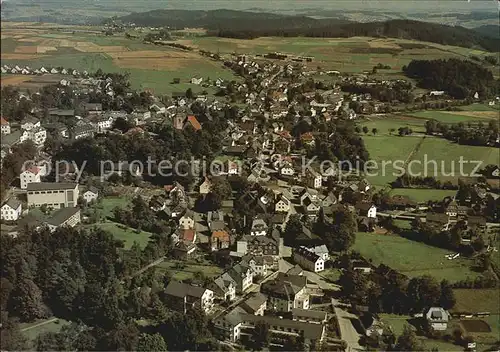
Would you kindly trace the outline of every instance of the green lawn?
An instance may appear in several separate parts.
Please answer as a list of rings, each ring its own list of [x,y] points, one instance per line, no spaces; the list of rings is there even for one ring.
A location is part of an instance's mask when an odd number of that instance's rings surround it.
[[[390,326],[397,337],[402,334],[405,325],[411,325],[409,322],[412,318],[406,315],[386,314],[379,314],[381,321]],[[463,348],[461,347],[445,341],[428,339],[419,335],[419,340],[424,343],[427,350],[432,350],[430,349],[435,348],[440,351],[463,351]]]
[[[123,196],[124,197],[108,197],[104,198],[96,205],[95,206],[100,212],[102,217],[109,218],[113,218],[113,212],[116,207],[123,207],[121,208],[127,207],[130,203],[131,200],[127,197]]]
[[[471,174],[475,167],[474,161],[478,162],[482,162],[483,167],[488,164],[500,164],[500,155],[497,148],[476,146],[460,145],[441,138],[426,138],[419,150],[413,158],[409,166],[411,166],[410,173],[415,176],[433,176],[441,180],[449,180],[456,183],[458,177],[464,177]],[[461,156],[464,162],[463,165],[463,173],[460,172],[460,160]]]
[[[106,231],[112,234],[115,239],[119,240],[124,242],[124,249],[130,249],[134,242],[137,242],[142,249],[148,244],[149,240],[152,235],[150,232],[142,231],[138,233],[133,229],[123,225],[113,222],[102,222],[104,223],[92,224],[88,227],[97,227]]]
[[[365,135],[363,138],[367,149],[370,155],[370,159],[376,162],[378,166],[378,170],[373,170],[369,172],[373,175],[367,175],[367,179],[375,186],[386,186],[397,178],[401,171],[394,167],[394,164],[397,160],[396,167],[402,167],[405,161],[423,137],[417,137],[381,136]],[[382,162],[386,163],[385,168]]]
[[[391,196],[398,195],[407,196],[414,201],[421,203],[425,203],[430,200],[433,201],[439,201],[443,200],[443,198],[447,197],[451,197],[455,196],[457,191],[455,190],[428,189],[421,189],[401,188],[396,189],[392,189],[390,193]]]
[[[454,113],[453,112],[431,111],[418,111],[420,112],[411,113],[411,116],[427,119],[433,119],[439,122],[448,123],[473,122],[477,122],[481,121],[483,122],[488,122],[491,118],[472,116],[468,116],[462,115],[458,112]]]
[[[189,279],[193,277],[194,273],[198,272],[202,272],[208,277],[215,277],[219,275],[223,272],[223,269],[207,261],[203,263],[187,263],[183,261],[170,260],[160,263],[156,268],[160,271],[165,271],[171,273],[173,279],[181,281]],[[179,268],[175,267],[179,264],[184,265],[184,268]]]
[[[487,104],[478,103],[474,103],[474,104],[463,106],[462,106],[458,109],[465,111],[498,111],[500,107],[498,103],[492,106],[490,106]]]
[[[365,257],[372,260],[375,265],[385,264],[394,269],[410,277],[429,275],[434,276],[437,280],[448,279],[451,283],[468,278],[475,278],[478,274],[470,270],[471,261],[464,259],[456,259],[452,261],[445,258],[445,255],[451,253],[449,251],[417,242],[395,235],[381,235],[369,233],[357,233],[356,240],[353,250],[360,252]]]
[[[23,334],[28,340],[28,341],[33,342],[40,334],[48,332],[59,332],[63,326],[71,324],[72,323],[63,319],[58,319],[52,322],[42,325],[43,322],[53,319],[53,317],[46,319],[41,319],[31,323],[20,324],[20,328]]]
[[[369,130],[371,135],[372,128],[377,128],[377,135],[381,135],[388,136],[392,134],[397,135],[399,127],[407,127],[412,129],[415,133],[420,132],[425,133],[425,123],[422,119],[416,118],[411,118],[394,115],[386,117],[371,116],[368,118],[359,121],[358,125],[362,127],[366,126]],[[390,132],[390,129],[394,129],[396,131],[394,133]]]

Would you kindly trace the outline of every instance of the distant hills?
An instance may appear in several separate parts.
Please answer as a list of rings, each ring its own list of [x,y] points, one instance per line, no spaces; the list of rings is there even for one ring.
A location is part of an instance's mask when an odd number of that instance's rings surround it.
[[[306,16],[291,16],[271,13],[226,10],[196,11],[182,10],[157,10],[139,13],[133,13],[116,19],[125,23],[134,23],[140,26],[159,26],[180,29],[187,27],[196,28],[204,28],[210,31],[210,34],[225,37],[250,39],[262,36],[290,36],[329,37],[350,37],[355,36],[386,37],[417,40],[457,46],[480,48],[490,51],[498,51],[500,44],[499,38],[490,36],[486,33],[490,28],[474,30],[455,26],[401,19],[376,22],[359,23],[340,19],[324,18],[319,19]]]

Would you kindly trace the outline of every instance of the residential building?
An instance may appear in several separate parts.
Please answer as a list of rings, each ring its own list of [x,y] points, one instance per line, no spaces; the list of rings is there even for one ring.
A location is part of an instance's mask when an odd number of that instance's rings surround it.
[[[180,241],[175,244],[175,245],[173,249],[173,254],[176,259],[181,260],[186,260],[193,256],[196,250],[196,246],[194,243],[188,242]]]
[[[95,133],[95,129],[93,125],[89,123],[84,123],[82,124],[76,125],[73,129],[72,134],[72,138],[75,139],[87,138],[91,138],[93,137]]]
[[[22,213],[22,203],[18,200],[14,198],[11,198],[1,206],[1,220],[8,221],[17,221],[20,217]]]
[[[293,257],[294,261],[302,267],[310,271],[315,272],[320,272],[324,270],[324,265],[325,263],[323,258],[317,254],[305,247],[303,246],[293,249]]]
[[[46,223],[50,230],[53,231],[60,227],[73,227],[81,222],[81,215],[79,207],[73,207],[71,208],[62,208],[55,212],[53,215]]]
[[[102,115],[99,115],[92,119],[91,123],[97,133],[104,133],[108,131],[112,128],[114,121],[115,120],[113,116],[106,114]]]
[[[39,183],[29,183],[27,187],[27,199],[28,207],[34,206],[39,207],[45,204],[50,207],[57,209],[67,207],[76,207],[79,194],[78,184],[74,183],[56,183],[43,182]]]
[[[82,106],[84,111],[89,114],[101,114],[103,110],[102,108],[102,104],[100,103],[83,103]]]
[[[47,133],[44,127],[38,126],[39,127],[32,128],[28,130],[23,130],[22,133],[21,137],[21,141],[30,140],[37,145],[41,145],[44,144],[47,136]]]
[[[237,293],[242,293],[246,291],[252,284],[254,274],[250,267],[243,263],[237,263],[226,272],[233,280],[235,284],[235,288]]]
[[[4,135],[10,134],[11,132],[11,128],[10,124],[4,117],[0,117],[1,134]]]
[[[286,213],[290,212],[291,202],[290,198],[291,196],[280,193],[277,198],[275,204],[275,211],[278,212],[282,212]]]
[[[248,314],[251,314],[259,316],[263,316],[267,306],[267,296],[259,292],[255,293],[254,293],[239,306],[244,309]]]
[[[426,318],[432,329],[436,331],[443,331],[447,329],[450,318],[450,314],[444,309],[440,307],[431,307],[426,314]]]
[[[230,236],[228,232],[226,230],[222,229],[223,230],[216,230],[212,231],[209,241],[209,243],[211,251],[217,251],[223,249],[229,248],[231,244]]]
[[[292,316],[294,321],[298,321],[318,324],[322,324],[327,322],[327,312],[323,311],[312,310],[308,310],[297,308],[293,308],[291,312],[292,312]]]
[[[276,279],[264,282],[261,286],[261,292],[268,296],[268,308],[280,312],[289,312],[294,308],[309,309],[309,295],[307,291],[307,278],[304,276],[284,274],[280,272],[276,278]]]
[[[27,116],[22,122],[21,125],[21,129],[24,130],[28,131],[32,129],[35,129],[41,127],[41,125],[40,120],[37,119],[31,116]]]
[[[248,254],[260,256],[262,255],[275,256],[279,256],[279,238],[275,238],[270,236],[256,236],[246,235],[237,241],[237,252],[243,254]]]
[[[257,219],[254,219],[251,226],[250,235],[253,236],[264,236],[267,234],[268,230],[268,226],[264,220],[260,218],[255,218]]]
[[[226,272],[215,278],[209,285],[209,287],[214,293],[215,297],[225,301],[233,301],[236,296],[236,283],[234,279]]]
[[[268,270],[274,265],[274,260],[271,256],[266,256],[245,255],[242,259],[242,263],[249,266],[255,276],[258,275],[264,278],[268,274]]]
[[[87,191],[84,192],[82,197],[86,202],[87,203],[91,203],[92,201],[96,201],[98,198],[99,193],[97,188],[92,186],[90,187],[89,187]]]
[[[164,291],[165,295],[166,304],[169,308],[185,314],[191,309],[201,309],[205,314],[210,312],[213,306],[213,299],[214,295],[213,291],[205,288],[193,286],[188,284],[182,283],[175,281],[171,281]]]
[[[24,171],[20,174],[20,185],[21,189],[27,189],[29,183],[40,183],[41,181],[41,169],[37,167],[30,167],[30,168]]]
[[[183,229],[194,229],[195,226],[194,213],[192,210],[188,209],[184,214],[179,220],[179,227]]]
[[[358,202],[355,207],[357,210],[360,216],[363,216],[368,218],[375,219],[377,214],[377,209],[375,205],[371,203],[367,202]]]
[[[199,192],[201,195],[205,195],[209,193],[211,188],[211,183],[210,181],[206,176],[204,180],[200,185],[199,188]]]
[[[246,331],[254,329],[257,325],[264,323],[269,327],[269,331],[271,335],[271,340],[276,338],[281,341],[286,337],[294,336],[297,337],[302,336],[305,343],[311,346],[324,340],[326,333],[326,327],[322,324],[315,324],[287,319],[271,316],[263,316],[246,313],[242,307],[236,307],[225,315],[222,315],[215,319],[214,324],[218,335],[222,338],[228,339],[234,342],[240,339],[242,331]]]
[[[317,189],[321,188],[323,179],[322,178],[321,174],[314,170],[310,168],[306,168],[305,173],[305,178],[307,186],[311,188]]]

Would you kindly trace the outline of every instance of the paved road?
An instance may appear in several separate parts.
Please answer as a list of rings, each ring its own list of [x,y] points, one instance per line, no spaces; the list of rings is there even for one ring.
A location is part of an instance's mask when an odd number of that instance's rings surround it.
[[[21,332],[23,332],[39,327],[53,322],[59,320],[59,318],[51,318],[49,319],[34,325],[21,329]]]
[[[354,327],[350,319],[351,318],[357,319],[356,316],[339,307],[340,302],[332,298],[332,304],[339,323],[340,331],[342,340],[346,341],[347,345],[347,351],[350,352],[356,351],[360,351],[365,350],[359,343],[360,336]]]

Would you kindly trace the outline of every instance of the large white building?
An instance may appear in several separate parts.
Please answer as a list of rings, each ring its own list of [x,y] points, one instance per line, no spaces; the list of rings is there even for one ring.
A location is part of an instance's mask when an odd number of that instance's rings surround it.
[[[40,183],[29,183],[27,189],[27,194],[28,206],[40,207],[45,204],[50,207],[57,209],[68,207],[76,207],[79,195],[79,191],[78,184],[74,183],[53,183],[44,182]]]
[[[41,169],[37,167],[32,167],[20,173],[20,185],[21,189],[27,189],[29,183],[40,183],[41,181]]]
[[[293,250],[293,257],[294,261],[302,267],[310,271],[315,272],[320,272],[324,270],[324,266],[325,262],[322,256],[319,255],[305,247],[302,246]]]
[[[10,198],[1,208],[1,220],[10,221],[17,221],[21,215],[22,213],[22,205],[20,201],[16,199],[12,198]]]

